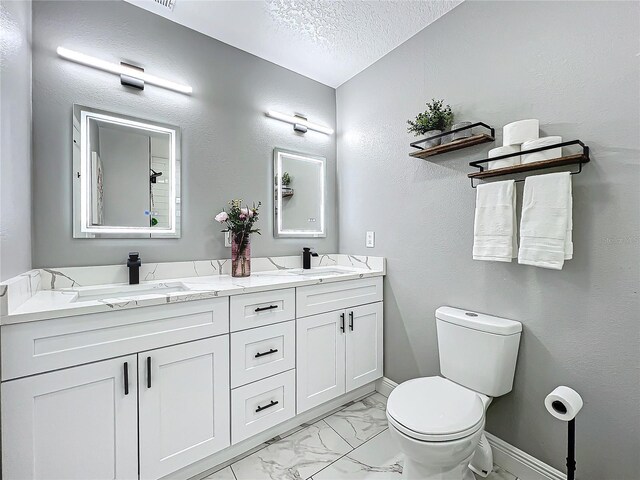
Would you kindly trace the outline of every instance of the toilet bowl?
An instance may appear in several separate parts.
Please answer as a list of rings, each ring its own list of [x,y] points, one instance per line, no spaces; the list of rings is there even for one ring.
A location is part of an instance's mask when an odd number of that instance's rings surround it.
[[[450,307],[440,307],[436,312],[439,355],[442,376],[424,377],[407,381],[397,386],[389,396],[386,411],[390,433],[404,456],[403,478],[413,480],[476,480],[469,466],[472,458],[474,471],[485,477],[491,471],[492,457],[490,449],[477,448],[483,435],[486,411],[493,397],[504,395],[512,389],[522,325],[516,321]]]
[[[475,480],[468,466],[483,433],[486,407],[490,401],[489,397],[483,396],[441,377],[426,377],[411,380],[400,385],[390,395],[387,405],[387,417],[391,435],[405,457],[402,478],[414,480]]]

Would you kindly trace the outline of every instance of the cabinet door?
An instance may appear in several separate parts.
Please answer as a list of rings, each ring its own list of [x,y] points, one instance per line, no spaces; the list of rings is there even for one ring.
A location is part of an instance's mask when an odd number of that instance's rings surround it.
[[[300,413],[345,393],[345,335],[344,330],[345,314],[344,310],[306,317],[297,320],[297,342],[296,346],[297,356],[297,412]]]
[[[156,479],[210,455],[230,445],[229,366],[229,335],[215,337],[145,352],[138,354],[140,457],[140,479]]]
[[[117,479],[138,479],[137,443],[136,356],[132,355],[2,383],[2,478],[7,480],[46,479],[84,480]],[[125,390],[125,363],[128,369],[129,385]]]
[[[383,376],[383,302],[379,302],[371,304],[347,309],[346,362],[346,390],[350,391],[377,379]]]

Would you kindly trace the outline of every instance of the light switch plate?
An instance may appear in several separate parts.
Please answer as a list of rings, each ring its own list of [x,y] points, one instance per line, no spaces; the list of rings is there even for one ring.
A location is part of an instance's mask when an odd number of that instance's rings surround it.
[[[366,234],[366,247],[369,248],[374,248],[375,244],[375,232],[371,231],[367,231]]]
[[[225,247],[231,247],[231,232],[227,231],[228,232],[224,232],[224,243]]]

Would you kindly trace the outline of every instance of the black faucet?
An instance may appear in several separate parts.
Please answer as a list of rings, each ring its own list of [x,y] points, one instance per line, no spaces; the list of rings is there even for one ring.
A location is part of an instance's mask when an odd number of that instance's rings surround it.
[[[127,266],[129,269],[129,285],[139,284],[139,269],[141,265],[141,260],[139,256],[139,252],[130,252],[129,257],[127,261]]]
[[[319,255],[315,252],[312,252],[310,247],[304,247],[303,250],[303,269],[310,269],[311,267],[311,256],[316,257]]]

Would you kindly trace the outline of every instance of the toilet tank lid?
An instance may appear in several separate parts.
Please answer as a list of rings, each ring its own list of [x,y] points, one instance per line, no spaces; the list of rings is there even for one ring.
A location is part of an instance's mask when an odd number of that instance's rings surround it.
[[[517,321],[494,316],[456,308],[446,306],[442,306],[436,310],[436,318],[443,321],[468,328],[499,335],[512,335],[522,332],[522,324]]]

